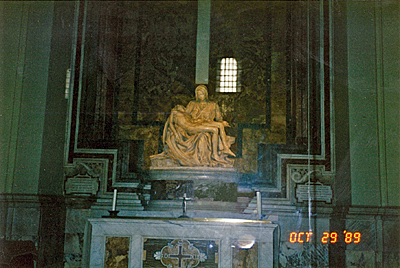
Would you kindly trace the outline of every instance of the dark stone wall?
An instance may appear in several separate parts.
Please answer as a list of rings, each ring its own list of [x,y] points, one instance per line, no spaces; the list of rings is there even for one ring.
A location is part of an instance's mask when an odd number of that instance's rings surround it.
[[[307,34],[307,6],[300,2],[255,2],[237,1],[229,3],[216,1],[211,4],[209,87],[209,98],[219,104],[224,119],[230,123],[227,134],[237,138],[231,149],[236,153],[235,166],[243,177],[243,182],[248,185],[270,185],[275,188],[281,178],[276,178],[276,161],[267,157],[272,153],[305,153],[308,139],[312,140],[311,153],[318,154],[322,151],[321,128],[321,94],[320,69],[321,22],[319,18],[321,7],[311,3],[309,24],[312,30]],[[90,2],[87,8],[83,51],[84,55],[81,93],[79,101],[80,108],[79,117],[78,147],[88,149],[118,149],[117,180],[123,182],[146,178],[150,165],[150,156],[162,151],[162,135],[164,124],[172,107],[179,103],[184,105],[194,99],[197,21],[197,3],[176,1],[164,2],[139,2]],[[223,57],[233,57],[238,60],[240,71],[240,93],[217,93],[219,63]],[[325,109],[329,111],[330,99],[326,98]]]

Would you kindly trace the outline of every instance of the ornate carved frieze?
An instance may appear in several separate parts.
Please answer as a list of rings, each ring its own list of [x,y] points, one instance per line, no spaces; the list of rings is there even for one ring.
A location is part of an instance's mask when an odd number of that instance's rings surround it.
[[[86,175],[90,177],[95,177],[100,178],[104,171],[104,163],[98,161],[88,160],[81,160],[77,159],[79,160],[74,161],[74,163],[65,167],[65,175],[68,176]]]
[[[325,171],[325,167],[321,165],[319,166],[314,165],[310,166],[304,165],[288,165],[288,175],[291,180],[295,183],[304,183],[308,181],[310,176],[311,181],[316,179],[326,181],[330,181],[332,175],[326,172]]]

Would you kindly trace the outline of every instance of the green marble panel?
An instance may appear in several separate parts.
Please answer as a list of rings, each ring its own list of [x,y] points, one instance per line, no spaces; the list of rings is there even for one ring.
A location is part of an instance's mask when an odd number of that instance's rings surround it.
[[[0,32],[1,64],[0,84],[1,90],[1,107],[0,112],[4,117],[5,124],[1,126],[2,135],[2,145],[4,141],[11,143],[2,151],[0,158],[1,177],[6,179],[1,184],[2,191],[24,194],[37,194],[40,175],[40,169],[42,154],[44,119],[46,111],[46,97],[48,84],[50,51],[54,4],[49,2],[27,2],[22,4],[15,2],[7,2],[0,6],[2,21],[2,28]],[[2,171],[7,170],[7,175]]]
[[[400,137],[398,134],[400,131],[400,78],[400,52],[398,48],[400,45],[400,37],[399,33],[400,27],[400,3],[396,1],[386,1],[382,3],[382,52],[383,62],[383,83],[384,87],[383,98],[384,108],[381,115],[384,117],[385,129],[385,135],[383,137],[385,143],[386,157],[386,165],[387,179],[385,188],[387,189],[387,205],[392,206],[400,206],[400,179]]]
[[[380,186],[378,138],[377,101],[377,93],[376,50],[376,37],[375,33],[376,27],[374,20],[375,12],[374,6],[365,2],[352,2],[347,5],[348,17],[347,25],[348,35],[348,44],[349,112],[350,136],[351,179],[352,199],[353,205],[380,205],[381,201]]]

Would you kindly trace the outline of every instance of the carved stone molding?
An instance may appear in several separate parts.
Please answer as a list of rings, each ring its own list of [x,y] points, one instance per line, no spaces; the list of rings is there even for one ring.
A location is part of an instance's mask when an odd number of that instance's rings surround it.
[[[104,163],[104,162],[95,161],[91,160],[77,160],[71,165],[65,166],[65,174],[66,176],[87,175],[94,178],[94,177],[99,178],[103,173],[105,168]]]
[[[319,165],[288,165],[288,176],[291,180],[293,182],[298,184],[299,183],[304,183],[310,180],[312,181],[316,181],[317,180],[323,182],[327,182],[331,181],[332,174],[325,172],[325,166]]]

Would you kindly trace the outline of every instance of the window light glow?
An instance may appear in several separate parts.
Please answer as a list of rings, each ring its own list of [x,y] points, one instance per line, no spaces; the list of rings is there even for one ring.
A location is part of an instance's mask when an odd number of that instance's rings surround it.
[[[220,79],[219,92],[237,92],[238,71],[238,67],[237,60],[234,58],[224,58],[221,60],[220,73]]]

